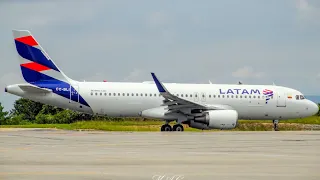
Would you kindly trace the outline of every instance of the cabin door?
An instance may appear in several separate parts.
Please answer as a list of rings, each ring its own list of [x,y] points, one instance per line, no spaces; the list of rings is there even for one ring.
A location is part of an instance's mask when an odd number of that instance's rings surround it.
[[[276,99],[277,103],[277,107],[286,107],[286,95],[287,94],[283,93],[279,92],[281,93],[277,93],[277,98]]]

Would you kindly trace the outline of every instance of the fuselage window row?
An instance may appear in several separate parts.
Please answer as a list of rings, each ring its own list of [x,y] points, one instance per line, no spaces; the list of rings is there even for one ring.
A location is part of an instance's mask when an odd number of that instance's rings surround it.
[[[236,95],[209,95],[207,96],[203,94],[202,97],[203,98],[207,98],[205,97],[212,98],[248,98],[259,99],[261,98],[263,99],[267,96],[251,96],[243,95],[245,96],[239,95],[240,96]],[[106,93],[100,93],[100,96],[104,95],[105,96],[122,96],[130,96],[130,93],[108,93],[104,92]],[[157,96],[156,92],[155,94],[150,93],[149,96],[146,92],[145,94],[141,93],[140,92],[140,96],[143,97],[157,97]],[[175,95],[179,97],[191,98],[193,97],[192,94],[188,95],[189,94],[177,94]],[[139,93],[131,93],[131,96],[139,96]],[[298,94],[296,99],[304,99],[303,95],[301,98]],[[95,94],[97,97],[98,95],[97,91],[96,93],[91,92],[91,96],[92,96]],[[198,97],[196,93],[194,96],[196,98]],[[161,94],[158,94],[159,97],[161,97]],[[273,96],[269,97],[272,99],[273,99]]]

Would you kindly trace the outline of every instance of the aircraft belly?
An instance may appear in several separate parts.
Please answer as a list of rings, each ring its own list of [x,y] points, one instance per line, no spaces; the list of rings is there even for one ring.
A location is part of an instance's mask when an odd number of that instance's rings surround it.
[[[113,98],[109,98],[109,99],[101,101],[98,106],[95,107],[95,113],[102,114],[109,116],[116,117],[139,117],[139,112],[151,108],[156,107],[160,105],[160,103],[155,103],[149,100],[141,100],[127,99]]]

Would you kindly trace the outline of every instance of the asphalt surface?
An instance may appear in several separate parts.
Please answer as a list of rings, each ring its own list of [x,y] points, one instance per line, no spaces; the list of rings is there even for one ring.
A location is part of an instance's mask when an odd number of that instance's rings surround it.
[[[221,180],[225,179],[246,180],[273,180],[277,179],[286,180],[320,180],[320,131],[298,132],[202,132],[176,132],[85,132],[58,130],[30,129],[0,129],[0,179],[22,179],[26,180],[41,179],[49,180],[66,179],[71,180],[88,179],[92,180],[99,179],[112,179],[119,180],[126,179],[135,180],[142,179],[163,180],[216,179]]]

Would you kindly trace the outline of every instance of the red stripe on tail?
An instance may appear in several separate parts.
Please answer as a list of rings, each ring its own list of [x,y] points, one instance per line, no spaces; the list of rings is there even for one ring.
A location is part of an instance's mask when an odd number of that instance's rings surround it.
[[[35,62],[28,62],[30,63],[21,64],[21,66],[25,67],[32,70],[40,72],[41,71],[47,70],[51,69],[47,67],[42,65]]]
[[[38,44],[32,36],[23,36],[25,37],[21,37],[14,39],[16,40],[23,43],[31,46],[35,46],[38,45]]]

